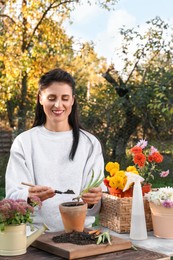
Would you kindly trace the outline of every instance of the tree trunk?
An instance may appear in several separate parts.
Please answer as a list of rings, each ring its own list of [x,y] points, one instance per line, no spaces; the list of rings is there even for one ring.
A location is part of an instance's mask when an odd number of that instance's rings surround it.
[[[117,161],[122,164],[123,161],[126,157],[126,151],[127,143],[131,136],[135,131],[140,122],[140,119],[134,115],[131,117],[127,116],[124,124],[118,131],[115,135],[114,138],[113,146],[112,159]]]
[[[18,132],[23,132],[26,128],[26,121],[27,105],[27,101],[26,103],[27,95],[27,73],[25,72],[22,73],[21,91],[21,96],[19,104],[18,117]]]
[[[8,117],[9,124],[11,128],[14,128],[15,126],[14,112],[15,106],[14,105],[14,101],[10,99],[11,100],[7,100],[6,104]]]
[[[119,162],[119,163],[123,162],[126,157],[126,151],[127,143],[132,134],[134,133],[137,127],[141,121],[141,119],[134,114],[133,111],[133,106],[130,102],[130,99],[128,94],[129,90],[128,90],[127,86],[119,76],[118,81],[116,81],[110,74],[110,69],[108,69],[106,73],[103,74],[103,77],[114,87],[117,94],[118,94],[119,98],[123,98],[123,101],[124,105],[123,105],[125,113],[125,121],[123,125],[115,134],[113,143],[112,160],[115,160]]]

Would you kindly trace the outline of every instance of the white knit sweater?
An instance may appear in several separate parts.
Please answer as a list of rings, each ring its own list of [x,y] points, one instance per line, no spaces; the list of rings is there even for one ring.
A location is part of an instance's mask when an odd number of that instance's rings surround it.
[[[71,149],[73,138],[72,131],[60,132],[52,132],[41,126],[37,126],[17,136],[12,144],[10,156],[6,172],[6,198],[23,199],[27,200],[28,194],[28,187],[21,185],[21,182],[26,182],[34,184],[48,186],[61,191],[65,191],[69,189],[73,190],[75,194],[70,195],[65,194],[61,195],[57,194],[52,198],[43,201],[42,209],[35,212],[34,223],[44,223],[49,227],[49,231],[52,232],[63,230],[63,226],[58,207],[60,203],[73,200],[72,198],[79,195],[81,191],[87,184],[91,176],[92,169],[94,170],[96,179],[101,170],[104,175],[104,162],[100,143],[96,137],[85,131],[81,130],[80,135],[79,144],[75,155],[74,160],[69,160],[69,154]],[[91,226],[95,219],[95,215],[100,211],[100,202],[92,208],[88,210],[85,226]],[[102,187],[105,190],[104,184]]]

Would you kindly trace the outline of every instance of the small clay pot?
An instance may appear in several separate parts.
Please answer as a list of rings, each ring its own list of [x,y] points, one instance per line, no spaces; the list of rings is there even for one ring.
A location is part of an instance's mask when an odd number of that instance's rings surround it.
[[[73,231],[83,232],[84,228],[84,224],[86,216],[87,210],[87,204],[82,202],[65,202],[61,204],[60,203],[59,207],[64,227],[65,232],[68,233],[72,232]]]

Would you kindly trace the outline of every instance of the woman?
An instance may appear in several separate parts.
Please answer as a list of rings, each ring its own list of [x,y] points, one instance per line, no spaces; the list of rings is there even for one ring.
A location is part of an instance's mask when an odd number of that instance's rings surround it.
[[[70,201],[79,194],[85,188],[91,177],[92,170],[94,170],[95,178],[102,172],[102,178],[104,175],[104,164],[101,146],[97,138],[91,134],[83,130],[80,126],[78,118],[77,105],[75,95],[75,82],[71,75],[61,69],[55,69],[48,72],[41,77],[39,83],[39,89],[36,110],[35,120],[32,128],[18,135],[12,144],[11,151],[6,173],[6,198],[20,199],[26,199],[36,194],[43,202],[42,208],[37,213],[34,219],[34,223],[44,222],[48,227],[51,232],[63,230],[63,226],[58,207],[59,204],[66,201]],[[95,219],[95,215],[99,212],[102,193],[102,188],[98,187],[92,189],[81,197],[88,205],[88,211],[85,226],[91,226]],[[68,189],[73,190],[75,194],[56,194],[54,190],[67,191]],[[21,181],[36,185],[30,188],[21,185]]]

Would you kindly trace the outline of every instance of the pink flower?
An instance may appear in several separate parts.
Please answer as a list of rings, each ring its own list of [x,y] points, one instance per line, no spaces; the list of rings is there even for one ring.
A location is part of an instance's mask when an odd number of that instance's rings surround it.
[[[142,140],[139,141],[136,146],[139,146],[143,149],[147,146],[148,142],[148,141],[142,139]]]
[[[165,200],[162,204],[164,207],[169,208],[173,207],[173,201],[167,200]]]
[[[160,177],[167,177],[169,174],[169,170],[165,171],[164,171],[160,173]]]
[[[159,151],[153,146],[151,146],[150,151],[149,155],[150,154],[151,155],[156,152]]]
[[[0,201],[0,231],[3,231],[5,226],[5,225],[14,224],[28,223],[32,223],[32,220],[31,215],[34,211],[34,207],[38,205],[40,207],[41,207],[41,203],[40,199],[35,196],[33,198],[32,205],[28,205],[27,201],[20,199],[16,200],[10,199],[4,199]]]
[[[31,204],[33,207],[38,206],[39,210],[41,208],[42,204],[42,203],[39,197],[35,196],[31,196],[33,197],[30,197]]]

